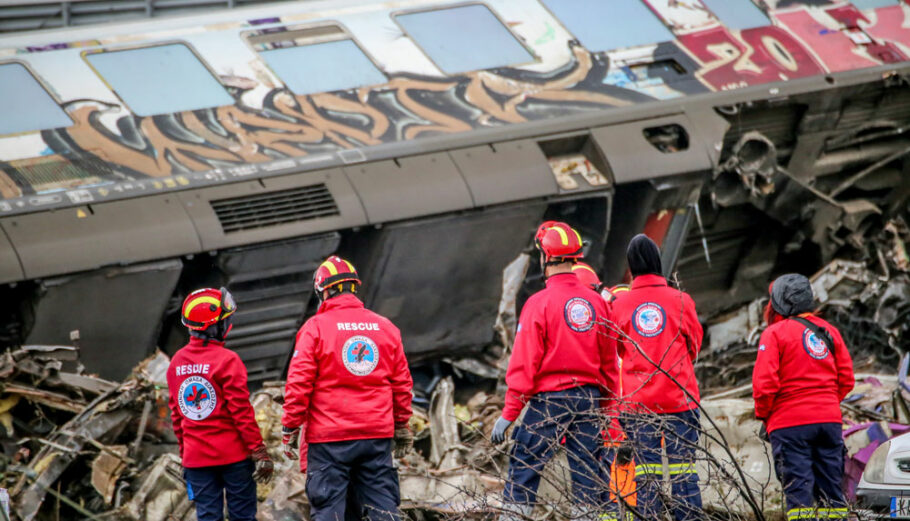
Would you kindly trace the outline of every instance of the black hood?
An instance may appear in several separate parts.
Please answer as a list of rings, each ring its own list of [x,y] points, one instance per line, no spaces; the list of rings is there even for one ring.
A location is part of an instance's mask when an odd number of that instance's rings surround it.
[[[814,304],[814,297],[809,279],[801,274],[786,274],[779,277],[774,281],[771,291],[771,305],[776,312],[785,317],[793,316],[812,311]]]
[[[656,243],[644,234],[638,234],[631,240],[627,249],[627,257],[630,271],[633,277],[646,274],[651,274],[662,275],[662,269],[660,251]]]

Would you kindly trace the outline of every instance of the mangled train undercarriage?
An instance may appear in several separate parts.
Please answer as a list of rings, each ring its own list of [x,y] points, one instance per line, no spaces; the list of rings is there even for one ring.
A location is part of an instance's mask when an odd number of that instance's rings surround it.
[[[908,264],[902,241],[906,234],[910,142],[904,133],[910,122],[910,89],[903,75],[892,71],[885,74],[857,73],[789,84],[763,92],[747,90],[691,98],[683,105],[648,105],[522,128],[523,140],[514,141],[451,149],[444,138],[427,141],[444,152],[375,164],[385,175],[410,177],[437,167],[499,171],[501,186],[474,184],[473,207],[454,211],[434,211],[436,200],[413,181],[406,181],[405,204],[390,195],[363,196],[368,213],[388,215],[378,223],[330,228],[320,232],[252,235],[249,241],[181,255],[120,264],[56,276],[49,267],[33,271],[37,276],[2,287],[0,341],[6,347],[27,343],[69,343],[78,337],[88,369],[118,379],[158,345],[169,353],[182,342],[176,314],[182,294],[201,285],[227,285],[241,304],[230,345],[245,357],[253,382],[280,377],[295,330],[315,308],[309,280],[317,262],[335,250],[351,258],[362,268],[366,303],[401,323],[412,363],[434,365],[441,357],[472,356],[491,344],[503,268],[530,246],[531,232],[543,218],[560,218],[578,227],[588,241],[587,256],[608,284],[620,283],[625,278],[624,247],[629,237],[644,230],[662,243],[665,266],[674,266],[684,287],[694,295],[704,318],[762,296],[773,275],[785,271],[814,272],[835,257],[861,261],[884,278],[895,277]],[[254,192],[243,204],[263,206],[293,175],[243,188]],[[541,284],[535,262],[531,262],[519,300]],[[534,197],[509,202],[509,184],[524,182],[538,186],[522,189]],[[894,287],[888,297],[902,302],[905,290]],[[171,201],[190,205],[191,192]],[[19,226],[31,229],[39,225],[22,217]],[[107,240],[104,229],[85,240]],[[136,235],[155,229],[139,224]],[[347,167],[336,175],[357,176]],[[435,184],[443,192],[455,185]],[[366,163],[363,174],[376,175]],[[868,336],[881,334],[871,325]]]

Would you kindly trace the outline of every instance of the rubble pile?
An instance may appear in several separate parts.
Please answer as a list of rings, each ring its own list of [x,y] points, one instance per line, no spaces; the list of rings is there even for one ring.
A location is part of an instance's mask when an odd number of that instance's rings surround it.
[[[186,496],[177,444],[170,425],[165,377],[169,358],[159,353],[142,362],[124,382],[118,384],[84,374],[76,348],[64,346],[26,346],[18,350],[4,353],[0,359],[0,373],[4,380],[0,401],[0,419],[3,451],[0,458],[5,488],[9,489],[14,517],[24,521],[51,519],[105,519],[154,521],[195,519],[194,511]]]
[[[85,374],[78,360],[78,348],[67,346],[29,346],[0,355],[0,372],[5,382],[0,395],[0,462],[4,484],[12,499],[12,517],[21,521],[69,519],[159,521],[192,521],[196,514],[186,494],[178,446],[171,427],[165,373],[170,359],[160,352],[140,364],[122,384]],[[403,509],[424,514],[480,513],[498,508],[497,498],[502,489],[507,452],[488,443],[490,431],[503,406],[503,397],[480,391],[457,394],[452,376],[436,379],[426,408],[416,404],[410,426],[415,434],[415,449],[399,462]],[[258,487],[260,520],[306,519],[309,509],[305,495],[305,478],[296,462],[287,461],[281,449],[281,423],[284,382],[269,382],[251,398],[263,438],[276,465],[274,480]],[[485,367],[485,375],[499,374],[493,367]],[[456,403],[456,394],[469,396],[463,403]]]
[[[848,497],[853,500],[855,488],[871,455],[878,446],[893,437],[910,431],[910,384],[908,378],[910,351],[910,260],[905,245],[910,236],[910,230],[900,219],[886,224],[883,232],[869,242],[859,260],[834,259],[810,278],[819,306],[818,313],[837,327],[851,353],[856,374],[856,386],[841,405],[844,421],[844,437],[847,448],[846,475]],[[702,403],[705,410],[725,432],[729,448],[742,468],[747,472],[751,487],[761,492],[772,508],[779,499],[779,485],[769,467],[768,447],[757,439],[759,424],[755,421],[751,393],[751,377],[760,337],[765,327],[763,313],[768,301],[766,297],[710,319],[706,328],[706,339],[695,370],[704,396]],[[727,488],[722,480],[708,479],[714,486],[705,495],[706,504],[723,496]],[[721,460],[724,451],[709,440],[707,448]],[[713,427],[702,425],[709,434]]]
[[[910,231],[902,221],[896,219],[886,226],[883,233],[870,243],[869,250],[861,260],[834,259],[811,277],[813,289],[820,305],[818,313],[839,329],[854,359],[854,368],[857,373],[895,374],[900,356],[910,350],[910,260],[904,242],[910,238]],[[702,389],[718,391],[749,384],[759,338],[764,328],[763,311],[769,299],[762,297],[740,308],[709,318],[706,330],[706,340],[696,369]]]
[[[66,346],[26,346],[0,355],[0,469],[12,501],[13,518],[23,521],[82,518],[95,520],[192,521],[196,516],[185,490],[177,443],[170,424],[165,374],[169,360],[160,352],[141,363],[122,384],[87,375],[78,360],[78,348]],[[431,374],[416,378],[414,414],[409,423],[415,438],[414,449],[398,461],[402,506],[415,519],[488,516],[499,511],[509,444],[496,448],[488,439],[503,406],[502,379],[515,326],[515,299],[529,261],[524,255],[504,271],[503,299],[496,327],[499,342],[477,357],[441,360]],[[855,360],[858,384],[842,405],[848,451],[847,474],[852,488],[874,449],[892,437],[910,431],[910,355],[904,355],[910,346],[910,259],[903,247],[907,227],[895,222],[872,247],[877,254],[864,261],[835,259],[811,278],[821,314],[840,328]],[[755,420],[750,385],[758,340],[764,328],[763,311],[768,299],[760,299],[709,320],[706,340],[696,367],[702,392],[702,450],[705,457],[698,462],[706,508],[748,519],[750,508],[744,499],[751,494],[762,511],[780,509],[781,494],[767,445],[758,436],[761,424]],[[276,521],[308,518],[304,474],[283,456],[281,426],[284,382],[269,382],[251,396],[256,418],[275,466],[275,480],[258,487],[260,519]],[[560,454],[549,464],[539,493],[543,504],[556,505],[570,488],[567,461]],[[541,519],[558,517],[558,507],[534,514]]]

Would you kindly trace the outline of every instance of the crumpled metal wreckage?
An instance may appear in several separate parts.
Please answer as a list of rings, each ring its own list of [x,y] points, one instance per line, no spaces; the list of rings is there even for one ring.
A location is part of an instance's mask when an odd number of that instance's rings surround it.
[[[111,382],[86,374],[78,361],[78,349],[70,346],[26,346],[0,355],[0,374],[5,382],[0,395],[0,465],[11,496],[12,518],[27,521],[74,517],[96,520],[191,521],[196,514],[186,494],[176,442],[170,424],[165,375],[169,358],[159,352],[142,362],[123,383]],[[419,394],[411,421],[416,448],[397,462],[401,483],[402,508],[418,518],[468,517],[494,514],[503,509],[501,499],[510,446],[493,447],[488,436],[504,402],[502,380],[515,323],[515,299],[529,262],[524,255],[506,269],[496,333],[499,345],[486,357],[444,360],[453,376],[436,375]],[[898,354],[907,350],[906,320],[910,307],[910,283],[904,251],[895,247],[890,259],[881,265],[892,268],[885,276],[862,262],[834,260],[811,279],[823,313],[834,320],[852,320],[842,329],[860,324],[866,329],[844,332],[858,362],[857,386],[843,404],[848,460],[847,474],[853,484],[872,450],[888,439],[910,429],[909,355],[898,362]],[[760,423],[754,419],[750,381],[756,341],[762,330],[763,299],[708,320],[706,343],[697,365],[702,389],[702,449],[708,456],[697,464],[706,509],[721,510],[739,518],[749,518],[749,506],[743,499],[743,483],[729,479],[739,467],[744,482],[765,511],[780,509],[781,495],[771,462],[769,446],[758,438]],[[270,521],[309,518],[304,479],[297,463],[284,460],[281,449],[282,382],[271,382],[251,395],[256,417],[276,467],[275,479],[259,488],[259,519]],[[570,478],[565,457],[559,453],[545,468],[535,519],[560,517],[560,506],[569,502]]]

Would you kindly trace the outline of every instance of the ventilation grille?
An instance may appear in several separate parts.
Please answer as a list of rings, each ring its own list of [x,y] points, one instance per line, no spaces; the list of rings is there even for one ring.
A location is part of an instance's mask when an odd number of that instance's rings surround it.
[[[322,183],[276,192],[212,201],[210,203],[218,218],[225,234],[295,222],[340,215],[338,208],[327,187]]]
[[[9,166],[37,192],[73,188],[84,185],[98,184],[115,178],[115,174],[108,163],[93,158],[65,159],[55,156],[46,158],[33,158],[10,162]]]

